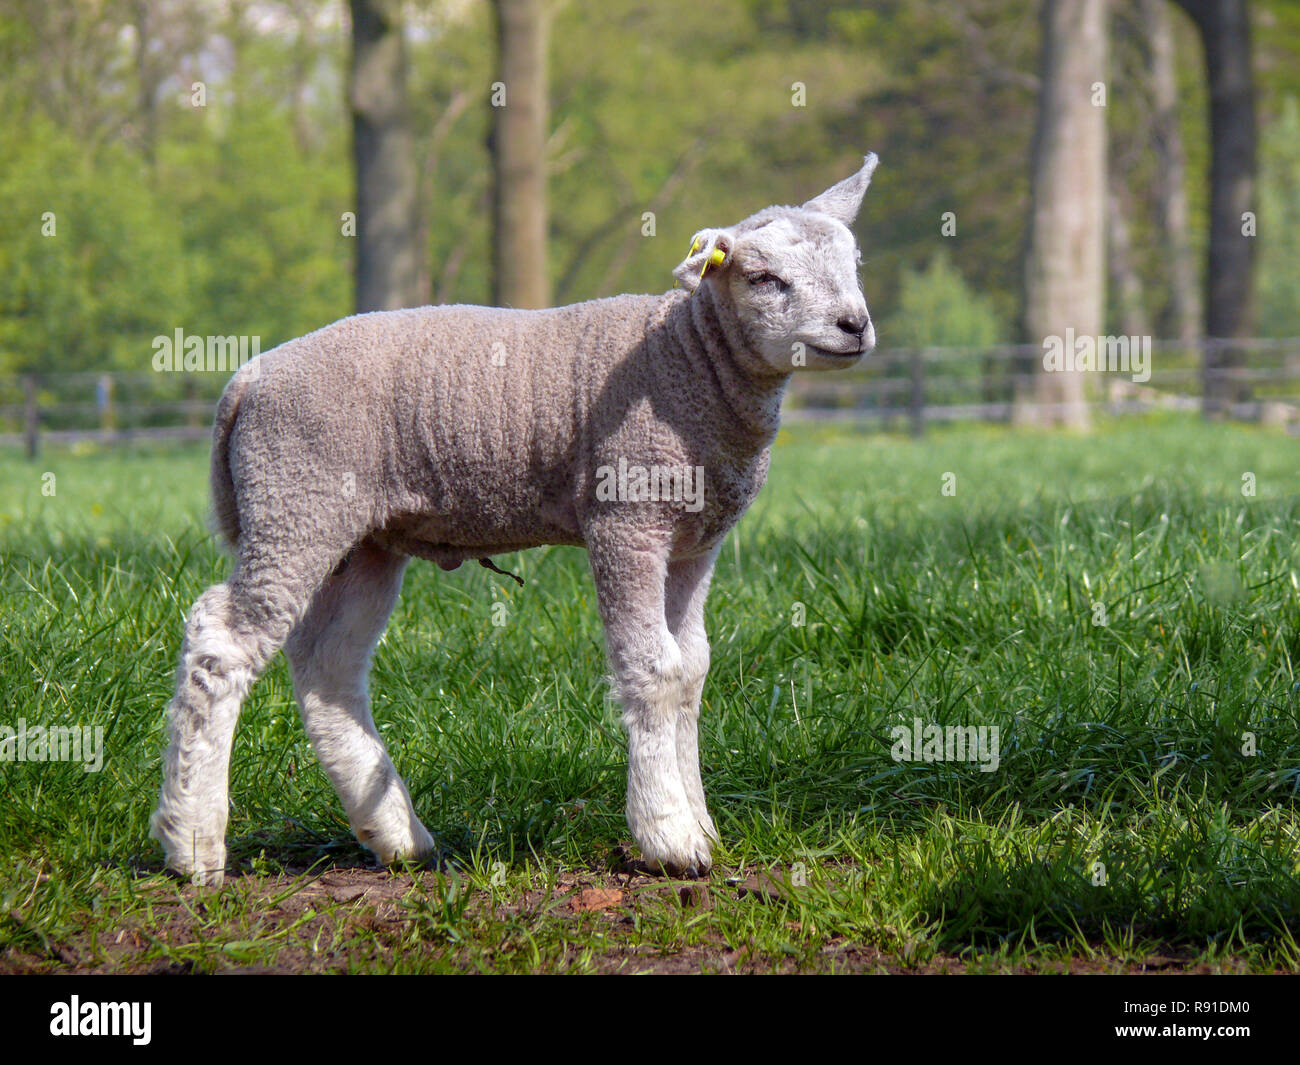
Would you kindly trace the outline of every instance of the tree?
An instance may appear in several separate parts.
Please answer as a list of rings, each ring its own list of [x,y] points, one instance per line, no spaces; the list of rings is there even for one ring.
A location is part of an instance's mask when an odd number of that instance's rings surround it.
[[[417,173],[406,97],[406,60],[399,0],[351,0],[353,53],[350,98],[353,120],[353,150],[356,181],[356,228],[357,250],[355,276],[356,310],[360,312],[413,306],[419,303],[419,249],[417,243]]]
[[[1269,337],[1300,337],[1300,202],[1295,194],[1300,185],[1300,99],[1289,96],[1263,145],[1260,181],[1260,216],[1268,220],[1260,251],[1260,334]]]
[[[1177,108],[1177,83],[1173,32],[1166,0],[1141,0],[1141,16],[1146,39],[1152,92],[1152,137],[1158,160],[1155,191],[1165,250],[1168,259],[1172,309],[1176,336],[1183,344],[1192,344],[1198,339],[1202,326],[1194,258],[1188,236],[1188,208],[1186,192],[1186,161]]]
[[[1032,208],[1025,272],[1024,328],[1031,345],[1058,336],[1068,352],[1067,330],[1077,337],[1097,337],[1104,322],[1105,279],[1106,129],[1104,101],[1096,95],[1105,91],[1107,0],[1044,0],[1039,106],[1032,155]],[[1050,371],[1038,363],[1032,377],[1035,420],[1081,428],[1088,426],[1084,372],[1067,367]],[[1021,388],[1018,395],[1019,418],[1030,416],[1029,391]]]
[[[547,16],[541,0],[496,0],[499,77],[493,88],[493,122],[489,141],[493,162],[493,303],[502,306],[535,308],[548,306],[550,293],[547,250],[546,135],[548,116],[547,47]]]
[[[1255,240],[1246,218],[1256,212],[1255,193],[1257,161],[1257,142],[1250,20],[1247,0],[1174,0],[1195,22],[1203,44],[1210,99],[1210,225],[1205,294],[1206,333],[1211,339],[1249,337],[1255,329]],[[1226,402],[1249,398],[1249,387],[1222,374],[1244,365],[1244,353],[1227,348],[1218,353],[1207,345],[1204,369],[1205,413],[1216,414]]]

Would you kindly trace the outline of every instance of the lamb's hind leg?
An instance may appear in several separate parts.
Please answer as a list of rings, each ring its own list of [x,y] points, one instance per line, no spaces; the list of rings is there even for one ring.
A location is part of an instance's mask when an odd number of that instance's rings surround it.
[[[368,698],[367,679],[372,653],[399,595],[406,561],[366,540],[355,549],[341,569],[323,585],[286,645],[303,722],[321,763],[339,795],[357,838],[384,862],[424,856],[434,848],[433,839],[417,817],[408,792],[373,724]]]
[[[151,819],[151,835],[163,844],[168,867],[203,883],[220,884],[224,874],[230,750],[241,704],[251,684],[285,640],[318,585],[336,561],[326,552],[296,552],[292,569],[261,563],[254,557],[241,558],[230,581],[210,587],[199,597],[188,616],[173,699],[168,708],[169,737],[159,804]]]

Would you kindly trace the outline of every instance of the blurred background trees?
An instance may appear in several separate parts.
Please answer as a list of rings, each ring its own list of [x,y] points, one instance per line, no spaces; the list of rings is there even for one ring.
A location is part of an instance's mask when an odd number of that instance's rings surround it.
[[[1032,341],[1035,293],[1052,253],[1033,223],[1048,188],[1034,153],[1047,77],[1040,5],[1011,0],[742,0],[727,4],[556,0],[0,0],[0,370],[148,369],[151,337],[172,332],[260,335],[263,350],[358,309],[426,302],[562,303],[622,291],[663,291],[694,230],[733,221],[770,202],[797,203],[854,168],[867,148],[883,159],[860,224],[866,290],[885,345],[928,336]],[[1300,334],[1300,240],[1297,215],[1300,4],[1270,0],[1053,0],[1047,6],[1105,8],[1109,57],[1089,82],[1105,82],[1105,106],[1088,103],[1105,136],[1099,223],[1092,208],[1082,232],[1105,226],[1096,331],[1118,334],[1140,324],[1162,338]],[[1096,156],[1066,138],[1049,173],[1097,181]],[[1093,47],[1067,34],[1061,61]],[[1075,216],[1074,193],[1059,190],[1066,220]],[[1241,212],[1253,214],[1258,236],[1243,237]],[[493,107],[494,82],[505,86],[506,107]],[[952,321],[916,323],[911,309]]]

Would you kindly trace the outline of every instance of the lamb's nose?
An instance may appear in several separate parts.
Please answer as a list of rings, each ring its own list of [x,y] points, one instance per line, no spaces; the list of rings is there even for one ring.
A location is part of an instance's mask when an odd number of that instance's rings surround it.
[[[866,315],[858,317],[844,317],[839,319],[836,324],[841,330],[854,336],[860,339],[869,323],[869,319]]]

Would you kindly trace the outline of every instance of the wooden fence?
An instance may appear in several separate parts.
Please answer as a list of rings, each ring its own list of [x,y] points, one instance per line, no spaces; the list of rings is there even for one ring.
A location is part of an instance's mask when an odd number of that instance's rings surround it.
[[[998,422],[1033,420],[1046,412],[1033,398],[1033,382],[1045,353],[1040,345],[977,348],[879,349],[851,370],[794,374],[785,405],[787,421],[839,422],[922,435],[930,424],[967,420]],[[148,441],[196,441],[208,439],[215,403],[229,375],[221,373],[126,373],[0,374],[0,447],[21,448],[30,456],[37,455],[43,443],[117,445]],[[1155,410],[1203,410],[1217,383],[1229,383],[1234,397],[1217,405],[1217,412],[1232,418],[1278,424],[1300,435],[1300,338],[1280,340],[1206,341],[1190,349],[1173,342],[1151,342],[1145,373],[1136,373],[1131,351],[1128,369],[1089,373],[1088,406],[1118,416]]]
[[[1045,354],[1041,345],[1006,345],[993,348],[921,348],[880,350],[849,371],[797,374],[792,378],[783,415],[789,421],[835,421],[907,431],[921,437],[929,424],[957,421],[1032,422],[1059,409],[1033,400],[1034,389]],[[1206,340],[1192,347],[1169,341],[1150,341],[1141,374],[1130,357],[1127,369],[1088,372],[1087,407],[1115,416],[1163,410],[1203,411],[1241,420],[1279,424],[1300,435],[1300,338],[1281,339]],[[1226,391],[1236,398],[1221,399]]]

